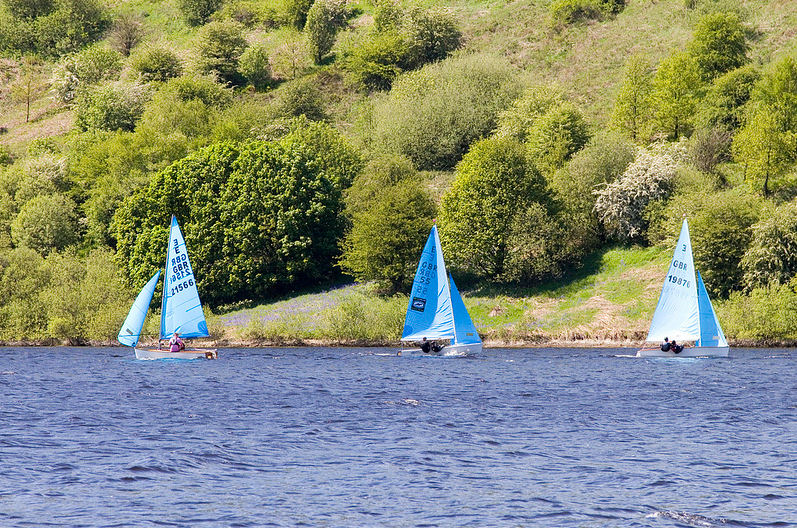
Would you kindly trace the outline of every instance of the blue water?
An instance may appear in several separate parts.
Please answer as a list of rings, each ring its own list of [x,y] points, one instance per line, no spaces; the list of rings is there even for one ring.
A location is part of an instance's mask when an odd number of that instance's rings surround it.
[[[494,349],[472,358],[394,357],[385,349],[295,349],[221,350],[218,361],[135,361],[129,349],[45,348],[41,349],[0,349],[0,527],[84,526],[89,527],[153,526],[492,527],[756,527],[797,526],[797,353],[790,350],[733,350],[731,359],[634,359],[614,356],[629,350]]]

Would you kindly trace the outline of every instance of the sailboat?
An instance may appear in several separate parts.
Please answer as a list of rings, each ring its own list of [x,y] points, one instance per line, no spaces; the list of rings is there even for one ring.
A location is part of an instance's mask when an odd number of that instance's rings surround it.
[[[695,341],[695,345],[686,347],[678,354],[672,351],[662,351],[660,347],[642,349],[637,352],[637,357],[728,357],[729,347],[719,323],[700,274],[695,270],[687,220],[684,219],[681,231],[650,327],[646,341],[661,343],[667,336],[670,340],[685,341]]]
[[[431,341],[447,340],[451,343],[445,346],[440,353],[444,355],[464,355],[482,352],[482,342],[452,278],[447,274],[436,226],[433,226],[418,264],[408,306],[401,341],[407,345],[413,342],[419,342],[424,338]],[[420,348],[403,348],[398,355],[413,355],[422,353]]]
[[[185,242],[176,218],[172,215],[164,279],[159,340],[168,340],[176,331],[181,338],[197,338],[209,336],[207,325],[199,297],[193,272],[187,253]],[[134,347],[136,359],[217,359],[216,349],[186,349],[176,352],[166,350],[141,348],[137,346],[146,315],[162,270],[158,270],[146,284],[136,298],[118,335],[118,341],[123,345]]]

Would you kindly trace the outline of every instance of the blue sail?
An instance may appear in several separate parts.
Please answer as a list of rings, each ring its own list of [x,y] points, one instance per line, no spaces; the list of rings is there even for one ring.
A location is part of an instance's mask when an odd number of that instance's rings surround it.
[[[209,333],[199,297],[193,272],[187,253],[184,239],[176,219],[172,216],[163,293],[160,335],[161,339],[169,339],[174,332],[178,332],[181,337],[186,338],[207,337]]]
[[[454,343],[461,344],[469,344],[482,343],[479,335],[466,308],[459,292],[450,274],[450,288],[453,311],[455,331],[455,336]]]
[[[696,278],[687,221],[684,219],[681,231],[653,318],[647,338],[649,342],[661,341],[666,337],[678,340],[696,340],[700,337]]]
[[[696,345],[706,347],[724,347],[728,345],[723,332],[720,326],[699,271],[697,272],[698,286],[698,298],[700,329],[700,337]]]
[[[451,296],[437,229],[433,226],[423,251],[416,271],[405,319],[405,325],[403,330],[402,339],[408,341],[421,340],[424,336],[428,339],[454,339],[454,319],[451,300]]]
[[[135,347],[139,340],[144,321],[158,281],[161,271],[162,270],[158,270],[142,289],[136,298],[121,328],[117,338],[120,343],[127,346]]]

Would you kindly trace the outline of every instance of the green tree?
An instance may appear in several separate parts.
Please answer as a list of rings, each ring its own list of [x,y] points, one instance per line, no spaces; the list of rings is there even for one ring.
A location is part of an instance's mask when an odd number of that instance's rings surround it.
[[[238,71],[240,58],[248,46],[247,42],[243,35],[244,27],[237,22],[229,20],[210,22],[199,30],[198,38],[198,66],[201,73],[217,75],[222,81],[235,85],[241,85],[244,79]]]
[[[70,102],[83,90],[90,86],[107,81],[118,79],[122,68],[121,56],[118,52],[96,45],[63,58],[54,69],[52,82],[54,90],[62,102]]]
[[[751,100],[766,105],[778,122],[779,129],[783,132],[797,132],[797,60],[787,56],[773,64],[765,73],[756,85],[751,96]]]
[[[109,36],[109,41],[113,49],[125,56],[129,56],[133,48],[135,47],[143,40],[145,33],[142,20],[139,16],[130,14],[123,14],[115,20]]]
[[[692,39],[687,46],[688,51],[694,58],[699,68],[704,81],[709,82],[715,78],[729,71],[740,67],[748,61],[746,54],[748,49],[744,28],[741,23],[737,14],[733,12],[716,12],[703,15],[696,26]]]
[[[720,128],[729,131],[735,131],[743,125],[745,106],[750,99],[754,86],[761,76],[760,72],[752,65],[747,65],[727,72],[714,80],[700,106],[697,117],[698,127],[706,129]]]
[[[416,7],[408,11],[401,27],[401,31],[405,36],[408,50],[405,63],[400,65],[405,69],[416,69],[428,63],[439,61],[444,59],[452,52],[460,47],[462,40],[462,36],[455,19],[452,15],[445,11],[435,9],[431,10]]]
[[[457,166],[455,179],[449,191],[443,196],[440,207],[440,226],[441,242],[446,248],[449,262],[453,268],[465,271],[477,277],[493,280],[506,280],[520,273],[507,267],[513,248],[513,222],[518,213],[526,210],[535,202],[547,203],[549,198],[544,178],[527,161],[523,145],[511,138],[489,138],[476,143]]]
[[[74,202],[61,194],[36,196],[22,206],[17,217],[12,224],[11,234],[15,245],[30,248],[44,254],[54,250],[60,250],[76,242],[78,228]]]
[[[316,64],[320,64],[322,59],[332,48],[338,30],[345,25],[348,14],[345,0],[316,0],[308,11],[306,23],[304,29],[308,36],[311,53]]]
[[[213,13],[220,8],[223,0],[179,0],[179,7],[187,23],[192,26],[199,26],[205,24],[210,18]]]
[[[285,18],[287,23],[293,26],[296,30],[302,30],[305,26],[309,10],[313,4],[314,0],[284,0]]]
[[[94,129],[111,131],[118,130],[125,130],[132,131],[144,111],[144,106],[149,94],[141,85],[122,83],[114,83],[106,85],[94,87],[83,92],[78,99],[75,109],[76,118],[75,123],[78,128],[82,130]]]
[[[589,134],[586,123],[581,113],[572,103],[565,102],[552,107],[537,119],[530,128],[526,139],[528,152],[531,160],[540,172],[547,175],[562,167],[571,156],[585,145],[589,138]]]
[[[759,221],[752,227],[752,240],[741,261],[741,266],[744,272],[744,284],[748,290],[773,284],[778,285],[788,284],[797,273],[797,202],[790,202],[777,207],[773,214],[763,215]]]
[[[414,269],[430,228],[436,207],[418,178],[410,178],[391,185],[381,185],[373,200],[365,204],[358,204],[359,208],[352,216],[352,226],[343,240],[340,266],[359,281],[376,281],[380,292],[387,294],[409,290],[413,279]]]
[[[655,109],[654,122],[657,130],[665,134],[672,139],[677,139],[691,131],[693,118],[696,110],[702,84],[698,67],[694,59],[686,52],[674,52],[660,63],[653,80],[652,102]]]
[[[3,0],[3,3],[15,18],[31,20],[48,14],[54,10],[56,5],[55,0]]]
[[[26,56],[21,63],[19,76],[12,85],[10,90],[12,101],[24,103],[26,108],[26,123],[30,121],[30,112],[31,104],[48,89],[43,80],[40,62],[32,56]]]
[[[653,112],[651,101],[653,82],[653,71],[645,57],[639,54],[630,56],[625,65],[623,80],[615,103],[612,115],[612,124],[636,141],[643,136]]]

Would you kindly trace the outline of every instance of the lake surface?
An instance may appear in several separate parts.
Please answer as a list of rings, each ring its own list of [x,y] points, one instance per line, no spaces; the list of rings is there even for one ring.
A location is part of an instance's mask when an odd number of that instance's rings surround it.
[[[0,349],[0,527],[84,526],[89,527],[163,526],[484,527],[776,527],[797,525],[797,350],[732,350],[730,359],[631,359],[627,349],[489,349],[474,358],[396,357],[393,350],[336,348],[220,349],[218,361],[135,361],[130,349],[100,348]]]

